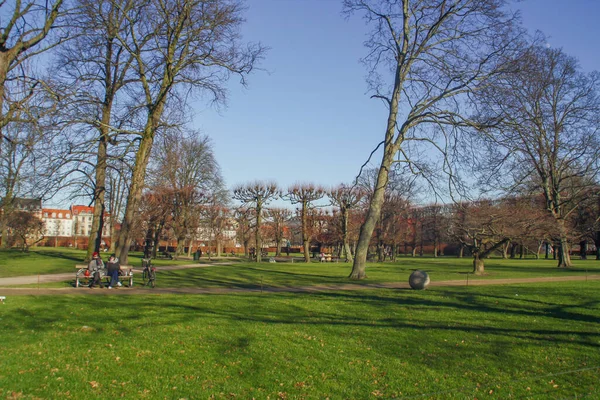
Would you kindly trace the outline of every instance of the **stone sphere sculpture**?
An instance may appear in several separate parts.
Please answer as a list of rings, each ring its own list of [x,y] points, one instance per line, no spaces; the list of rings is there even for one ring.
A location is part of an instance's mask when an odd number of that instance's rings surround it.
[[[409,284],[411,288],[417,290],[421,290],[426,288],[430,282],[430,278],[426,272],[421,270],[416,270],[412,272],[409,278]]]

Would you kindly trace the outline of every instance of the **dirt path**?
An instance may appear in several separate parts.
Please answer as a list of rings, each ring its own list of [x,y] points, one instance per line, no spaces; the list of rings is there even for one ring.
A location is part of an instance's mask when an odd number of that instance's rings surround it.
[[[0,296],[32,295],[128,295],[151,294],[155,295],[166,294],[213,294],[236,293],[248,293],[265,292],[269,293],[286,292],[318,292],[342,290],[360,290],[385,288],[390,289],[410,289],[408,282],[369,283],[354,284],[352,283],[344,284],[304,286],[294,287],[264,287],[238,288],[234,287],[224,288],[148,288],[144,287],[122,288],[111,290],[67,287],[63,288],[7,288],[1,286],[18,285],[67,281],[74,278],[74,271],[73,273],[0,278]],[[596,275],[503,279],[435,281],[431,282],[429,286],[433,287],[444,286],[464,286],[503,285],[527,283],[559,282],[570,281],[600,281],[600,275]],[[162,270],[171,270],[225,265],[221,263],[217,264],[195,264],[159,267]],[[134,273],[141,273],[141,269],[134,269]]]

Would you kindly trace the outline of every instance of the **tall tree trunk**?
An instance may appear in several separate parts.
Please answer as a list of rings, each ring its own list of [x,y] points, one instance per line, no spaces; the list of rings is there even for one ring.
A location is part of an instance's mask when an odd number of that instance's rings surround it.
[[[544,243],[543,241],[540,241],[536,251],[536,256],[535,254],[536,260],[540,258],[540,254]]]
[[[581,240],[580,243],[580,256],[582,260],[588,259],[587,258],[587,241],[585,240]]]
[[[382,242],[380,241],[378,241],[376,248],[378,260],[378,262],[382,262],[385,261],[385,257],[384,246]]]
[[[102,116],[99,131],[97,162],[95,170],[94,203],[92,226],[89,234],[86,261],[92,260],[92,252],[100,252],[104,222],[106,184],[107,155],[107,151],[110,119],[112,107],[112,100],[105,97],[105,102],[102,108]]]
[[[310,264],[310,240],[308,232],[308,214],[307,216],[308,211],[307,209],[308,205],[304,202],[302,203],[301,212],[302,238],[305,262]]]
[[[175,259],[176,259],[180,256],[185,253],[185,243],[186,241],[185,237],[178,237],[177,239],[175,255]]]
[[[512,259],[516,258],[516,253],[518,245],[517,243],[511,243],[510,252],[510,258]]]
[[[360,229],[359,238],[352,270],[349,279],[359,280],[366,278],[366,262],[369,246],[373,232],[380,216],[384,198],[385,188],[388,182],[389,170],[393,156],[392,149],[386,145],[387,149],[384,153],[382,161],[382,165],[378,173],[373,194],[368,209],[366,218]]]
[[[519,258],[522,259],[524,258],[525,248],[524,244],[520,243],[522,244],[519,244]]]
[[[305,262],[310,263],[310,252],[309,241],[307,240],[303,240],[303,249],[305,260]]]
[[[473,253],[473,273],[476,275],[482,275],[485,273],[484,260],[485,259],[481,258],[478,252]]]
[[[9,53],[5,52],[0,53],[0,113],[2,113],[0,116],[0,155],[2,151],[2,143],[4,140],[4,127],[8,124],[9,120],[9,116],[4,114],[5,88],[8,72],[10,65],[11,59],[15,57],[13,50]],[[8,240],[2,240],[2,247],[5,247],[5,243]],[[2,239],[7,239],[3,232]]]
[[[109,249],[110,253],[114,253],[115,251],[116,246],[116,242],[118,239],[118,231],[116,227],[117,224],[114,223],[116,220],[113,215],[113,218],[111,218],[110,233],[110,245]]]
[[[508,251],[510,244],[510,242],[506,242],[502,247],[502,258],[504,259],[508,259]]]
[[[120,259],[122,265],[128,264],[128,256],[131,239],[131,230],[134,223],[135,217],[138,213],[145,181],[146,170],[154,139],[154,135],[159,118],[162,113],[162,107],[159,107],[148,120],[136,154],[135,164],[132,173],[130,190],[128,195],[125,213],[120,232],[116,248],[117,257]]]
[[[245,257],[249,257],[249,239],[247,239],[243,241],[244,251],[244,255]]]
[[[1,206],[3,211],[0,215],[1,226],[1,230],[2,238],[0,248],[7,249],[9,246],[9,241],[8,239],[9,235],[9,231],[7,222],[7,218],[13,211],[13,203],[12,205],[14,199],[12,189],[11,191],[10,187],[8,191],[2,200]]]
[[[350,246],[348,238],[348,228],[349,210],[345,208],[342,213],[342,239],[344,251],[345,252],[346,262],[353,262],[354,260]]]
[[[403,141],[405,132],[410,128],[410,124],[406,123],[399,127],[397,119],[398,115],[398,106],[405,76],[410,69],[410,62],[403,66],[404,61],[404,57],[399,57],[396,64],[393,89],[389,104],[388,118],[387,119],[383,152],[382,159],[377,176],[374,189],[365,220],[360,229],[359,238],[352,270],[349,277],[356,280],[366,278],[366,262],[370,241],[376,224],[380,217],[384,198],[385,189],[388,183],[389,173],[394,157],[398,152]],[[409,15],[408,2],[404,2],[403,9],[405,15]],[[404,50],[408,45],[408,38],[404,39]],[[407,21],[405,21],[405,32],[407,29]],[[398,129],[400,130],[396,139],[395,136]]]
[[[557,268],[568,268],[572,266],[571,259],[570,259],[568,242],[567,231],[564,220],[559,218],[557,221],[559,229],[560,239],[559,246],[558,263]]]
[[[354,259],[352,253],[351,247],[348,240],[346,238],[343,244],[343,246],[346,262],[353,262]]]
[[[260,229],[261,225],[262,209],[262,203],[257,199],[256,214],[256,221],[255,244],[255,253],[257,262],[261,262],[262,258],[262,239]]]
[[[282,240],[281,238],[277,238],[276,241],[276,252],[275,256],[278,257],[282,256],[281,255],[281,244]]]
[[[596,260],[600,260],[600,231],[597,231],[595,236],[594,241],[596,249]]]

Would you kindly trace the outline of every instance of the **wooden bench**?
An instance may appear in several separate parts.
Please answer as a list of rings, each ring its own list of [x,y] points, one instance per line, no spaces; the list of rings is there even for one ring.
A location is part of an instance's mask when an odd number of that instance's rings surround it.
[[[75,278],[75,287],[78,288],[84,284],[87,286],[91,283],[92,275],[88,276],[85,276],[88,266],[86,265],[76,265],[75,267],[77,270]],[[133,287],[133,271],[132,266],[125,265],[120,267],[124,275],[119,275],[119,280],[123,282],[128,282],[127,287]],[[100,272],[101,279],[105,279],[107,285],[110,284],[111,277],[107,274],[107,269],[101,269]]]

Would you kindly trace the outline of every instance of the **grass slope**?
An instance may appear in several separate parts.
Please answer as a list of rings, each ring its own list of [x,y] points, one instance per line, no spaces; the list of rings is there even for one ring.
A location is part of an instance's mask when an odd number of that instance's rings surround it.
[[[545,398],[600,398],[600,281],[507,286],[431,288],[425,291],[389,290],[308,294],[274,293],[267,294],[108,296],[16,296],[0,306],[0,398],[132,398],[309,399],[426,398],[435,399],[498,398],[540,399]]]

